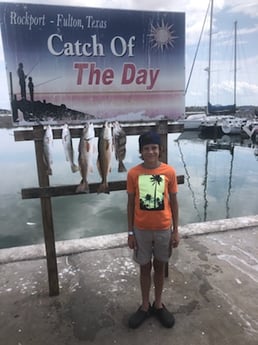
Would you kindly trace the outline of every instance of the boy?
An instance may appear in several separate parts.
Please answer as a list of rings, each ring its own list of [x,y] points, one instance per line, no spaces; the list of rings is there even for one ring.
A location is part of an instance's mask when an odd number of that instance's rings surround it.
[[[159,134],[155,132],[143,133],[139,138],[139,151],[144,162],[134,167],[128,172],[127,181],[128,204],[127,205],[128,227],[128,244],[129,248],[134,250],[134,259],[140,266],[140,282],[142,298],[142,304],[139,308],[129,319],[129,328],[138,328],[152,313],[156,316],[164,327],[171,328],[175,323],[174,317],[166,308],[162,302],[162,293],[164,281],[164,276],[165,266],[168,261],[171,254],[172,247],[177,247],[179,243],[178,226],[177,178],[174,168],[164,163],[160,162],[161,142]],[[151,283],[151,276],[152,266],[154,270],[155,299],[152,306],[149,299]]]

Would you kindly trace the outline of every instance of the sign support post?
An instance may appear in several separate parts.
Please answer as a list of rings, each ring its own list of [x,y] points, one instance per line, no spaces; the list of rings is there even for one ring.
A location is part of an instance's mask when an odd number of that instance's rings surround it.
[[[58,274],[56,257],[55,240],[52,210],[51,197],[40,197],[41,205],[41,209],[43,228],[44,233],[45,245],[47,264],[48,275],[49,289],[49,296],[55,296],[59,294]],[[46,167],[43,158],[43,144],[44,130],[43,126],[34,126],[33,129],[34,142],[37,166],[39,187],[49,187],[49,178],[46,172]]]

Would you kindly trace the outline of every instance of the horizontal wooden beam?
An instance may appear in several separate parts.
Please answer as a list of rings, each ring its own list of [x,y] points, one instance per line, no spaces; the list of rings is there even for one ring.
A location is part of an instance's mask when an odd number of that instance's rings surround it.
[[[30,129],[26,130],[18,130],[14,131],[14,135],[15,141],[22,141],[39,140],[43,140],[41,132],[38,132],[36,126],[34,130]],[[152,129],[156,129],[158,128],[156,124],[143,125],[143,124],[132,124],[127,126],[123,126],[124,132],[125,130],[126,135],[139,135],[139,133],[143,133]],[[184,131],[184,125],[180,124],[176,124],[170,123],[172,124],[168,124],[167,131],[169,133],[178,133]],[[70,127],[71,136],[74,138],[80,138],[82,133],[83,126],[75,128]],[[54,125],[52,129],[54,139],[62,139],[62,128],[54,128]],[[97,127],[97,124],[95,128],[95,133],[98,138],[102,126]]]
[[[86,193],[76,193],[76,189],[78,185],[66,185],[62,186],[56,186],[28,188],[25,188],[21,190],[22,199],[45,198],[63,196],[67,196],[84,194]],[[115,191],[126,190],[126,181],[109,181],[109,187],[110,191]],[[90,193],[96,193],[100,183],[93,183],[89,185]],[[178,184],[184,184],[184,175],[178,175],[177,180]]]

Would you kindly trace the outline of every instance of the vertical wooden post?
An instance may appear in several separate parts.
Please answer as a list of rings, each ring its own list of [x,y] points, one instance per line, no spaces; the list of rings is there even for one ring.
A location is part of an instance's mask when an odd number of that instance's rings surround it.
[[[161,144],[163,148],[162,153],[161,151],[161,156],[160,158],[162,162],[167,163],[168,159],[167,155],[168,149],[167,150],[168,135],[168,124],[167,120],[160,120],[157,126],[157,131],[160,135],[161,139]]]
[[[167,163],[168,161],[168,155],[167,157],[168,150],[167,146],[168,140],[168,122],[165,120],[163,120],[159,122],[157,127],[157,131],[160,135],[161,139],[161,144],[163,148],[160,159],[161,159],[162,162]],[[165,277],[168,277],[168,263],[166,263],[165,268]]]
[[[49,291],[49,296],[55,296],[59,294],[58,274],[56,256],[55,242],[53,221],[51,201],[51,197],[40,197],[41,202],[41,206],[42,218],[44,234],[46,254],[47,266],[48,271]],[[33,126],[33,132],[35,148],[37,166],[39,187],[49,187],[49,178],[46,172],[46,167],[43,158],[43,143],[44,131],[43,126]]]

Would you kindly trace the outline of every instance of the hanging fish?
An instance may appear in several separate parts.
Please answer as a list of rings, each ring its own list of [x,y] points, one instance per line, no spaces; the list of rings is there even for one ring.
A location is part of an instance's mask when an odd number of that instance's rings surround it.
[[[82,179],[79,185],[77,186],[76,191],[78,193],[80,192],[89,193],[88,176],[89,172],[93,172],[93,156],[95,148],[94,140],[95,138],[95,133],[93,123],[87,123],[84,127],[82,133],[79,144],[79,154],[78,161],[80,169],[80,171]]]
[[[45,131],[45,133],[43,139],[43,159],[46,166],[47,168],[47,172],[46,170],[47,175],[52,175],[53,154],[53,133],[50,125],[48,125]]]
[[[111,166],[112,144],[112,134],[111,125],[107,122],[106,122],[101,130],[98,141],[98,154],[97,165],[100,176],[102,180],[100,185],[97,191],[99,193],[105,193],[109,194],[109,188],[107,179],[108,175],[111,170]]]
[[[126,151],[126,136],[125,132],[120,125],[118,121],[117,121],[113,123],[113,140],[115,153],[115,157],[118,162],[118,172],[126,172],[127,170],[125,166],[124,165],[123,160],[125,159]]]
[[[79,169],[79,168],[74,162],[74,153],[72,141],[72,138],[68,124],[64,124],[62,131],[62,143],[64,148],[65,156],[67,161],[70,162],[71,169],[73,173],[78,171]]]

